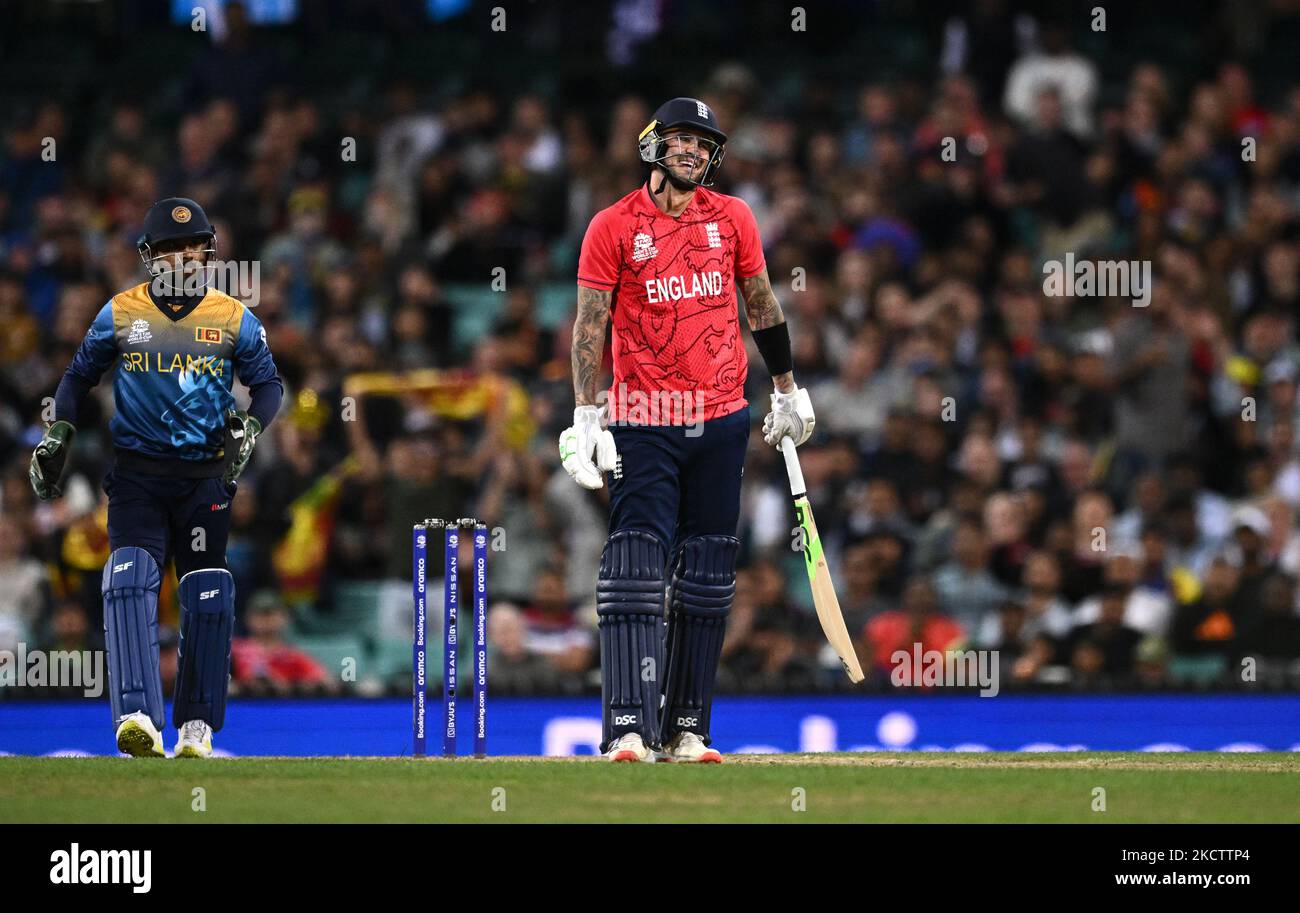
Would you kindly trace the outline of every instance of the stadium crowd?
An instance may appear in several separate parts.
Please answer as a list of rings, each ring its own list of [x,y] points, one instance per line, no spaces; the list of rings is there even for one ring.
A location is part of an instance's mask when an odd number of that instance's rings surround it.
[[[1071,49],[1074,33],[1045,22],[1008,42],[1001,67],[970,54],[989,35],[968,22],[969,41],[925,82],[870,78],[788,104],[767,90],[763,68],[729,62],[673,94],[701,94],[731,135],[717,189],[742,196],[757,214],[770,274],[792,329],[797,381],[810,390],[818,427],[801,456],[842,605],[873,685],[887,687],[895,649],[998,649],[1003,688],[1300,687],[1300,404],[1300,85],[1258,94],[1248,68],[1226,60],[1180,80],[1162,64],[1139,61],[1109,90],[1093,60]],[[455,89],[398,80],[362,105],[331,106],[295,87],[237,18],[225,40],[193,65],[188,108],[164,122],[138,97],[119,98],[87,124],[57,97],[10,114],[0,165],[0,648],[95,646],[100,628],[99,575],[107,550],[102,479],[112,395],[104,382],[79,433],[66,497],[40,504],[27,484],[27,465],[50,395],[95,312],[114,293],[145,280],[134,244],[146,207],[167,194],[196,198],[216,221],[221,258],[259,263],[256,305],[287,387],[286,406],[263,440],[234,500],[230,562],[239,595],[234,680],[247,693],[315,693],[342,688],[320,634],[366,624],[365,656],[409,655],[410,527],[420,517],[481,516],[492,528],[490,635],[493,691],[528,693],[592,689],[596,670],[594,591],[608,494],[580,490],[560,468],[554,441],[572,413],[568,319],[541,306],[557,287],[571,300],[577,249],[591,215],[645,180],[634,142],[659,99],[629,93],[602,107],[573,107],[542,90]],[[754,422],[741,521],[742,560],[721,671],[724,689],[786,691],[844,687],[813,614],[780,457],[758,434],[771,385],[751,344],[748,392]],[[1044,286],[1044,264],[1067,258],[1151,264],[1151,294],[1064,295]],[[375,686],[400,691],[409,681],[396,663]]]

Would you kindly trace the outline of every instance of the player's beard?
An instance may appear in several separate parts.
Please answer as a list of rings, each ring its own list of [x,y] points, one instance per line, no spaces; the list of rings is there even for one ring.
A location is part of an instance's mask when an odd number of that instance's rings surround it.
[[[674,188],[680,192],[688,192],[702,185],[697,182],[687,180],[681,177],[668,166],[661,163],[660,169],[665,176],[667,180]],[[654,190],[656,194],[663,191],[663,183],[661,180],[658,189]],[[703,173],[707,168],[707,162],[702,170],[700,168],[700,177],[703,178]]]

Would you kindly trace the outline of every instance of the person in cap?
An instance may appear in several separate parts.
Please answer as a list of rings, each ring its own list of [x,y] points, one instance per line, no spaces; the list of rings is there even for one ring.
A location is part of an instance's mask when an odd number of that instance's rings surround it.
[[[109,428],[115,458],[102,483],[108,498],[109,557],[101,579],[112,720],[118,750],[134,757],[162,757],[164,717],[157,599],[165,565],[174,560],[182,612],[172,721],[179,732],[176,757],[211,757],[211,737],[224,723],[234,611],[234,585],[225,557],[232,498],[259,435],[277,413],[284,391],[261,323],[246,305],[211,286],[217,235],[202,207],[190,198],[167,198],[149,208],[137,246],[149,279],[112,297],[98,313],[65,372],[54,397],[53,419],[32,455],[28,478],[41,500],[59,498],[83,400],[111,368],[116,409]],[[249,390],[250,404],[238,409],[232,385],[237,377]]]
[[[727,137],[710,105],[684,96],[662,104],[636,140],[648,173],[646,183],[595,215],[586,231],[577,267],[578,303],[572,339],[575,418],[558,440],[562,466],[583,489],[600,490],[610,472],[610,520],[597,585],[602,683],[602,750],[611,761],[721,762],[711,742],[711,707],[726,621],[734,596],[741,480],[751,421],[743,390],[749,365],[738,319],[737,292],[744,301],[747,323],[774,385],[763,437],[778,448],[786,436],[798,447],[812,434],[815,419],[808,395],[794,380],[791,342],[784,315],[770,283],[756,219],[744,200],[711,190],[724,159]],[[611,331],[614,380],[608,391],[598,391],[607,328]]]

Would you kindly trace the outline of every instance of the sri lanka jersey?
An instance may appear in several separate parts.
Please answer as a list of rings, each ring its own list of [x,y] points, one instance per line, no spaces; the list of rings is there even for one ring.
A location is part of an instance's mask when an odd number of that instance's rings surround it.
[[[202,462],[223,458],[228,411],[236,407],[231,385],[236,377],[249,388],[279,379],[262,324],[243,303],[219,291],[210,289],[197,303],[177,307],[153,302],[147,282],[115,295],[99,312],[68,369],[92,387],[110,367],[117,365],[113,385],[116,413],[109,425],[114,448],[150,457]]]

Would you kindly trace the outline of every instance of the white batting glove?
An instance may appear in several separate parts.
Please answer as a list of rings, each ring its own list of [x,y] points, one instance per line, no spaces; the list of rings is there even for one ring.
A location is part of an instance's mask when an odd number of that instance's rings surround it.
[[[603,487],[603,472],[616,470],[618,457],[612,432],[602,427],[602,412],[600,406],[577,406],[574,411],[574,424],[565,430],[559,438],[559,449],[563,467],[578,484],[587,489],[596,490]]]
[[[815,426],[815,417],[807,390],[803,388],[797,388],[791,393],[774,392],[771,396],[771,411],[766,415],[763,425],[764,438],[766,442],[779,449],[782,439],[788,436],[793,440],[796,446],[802,445],[812,434]]]

